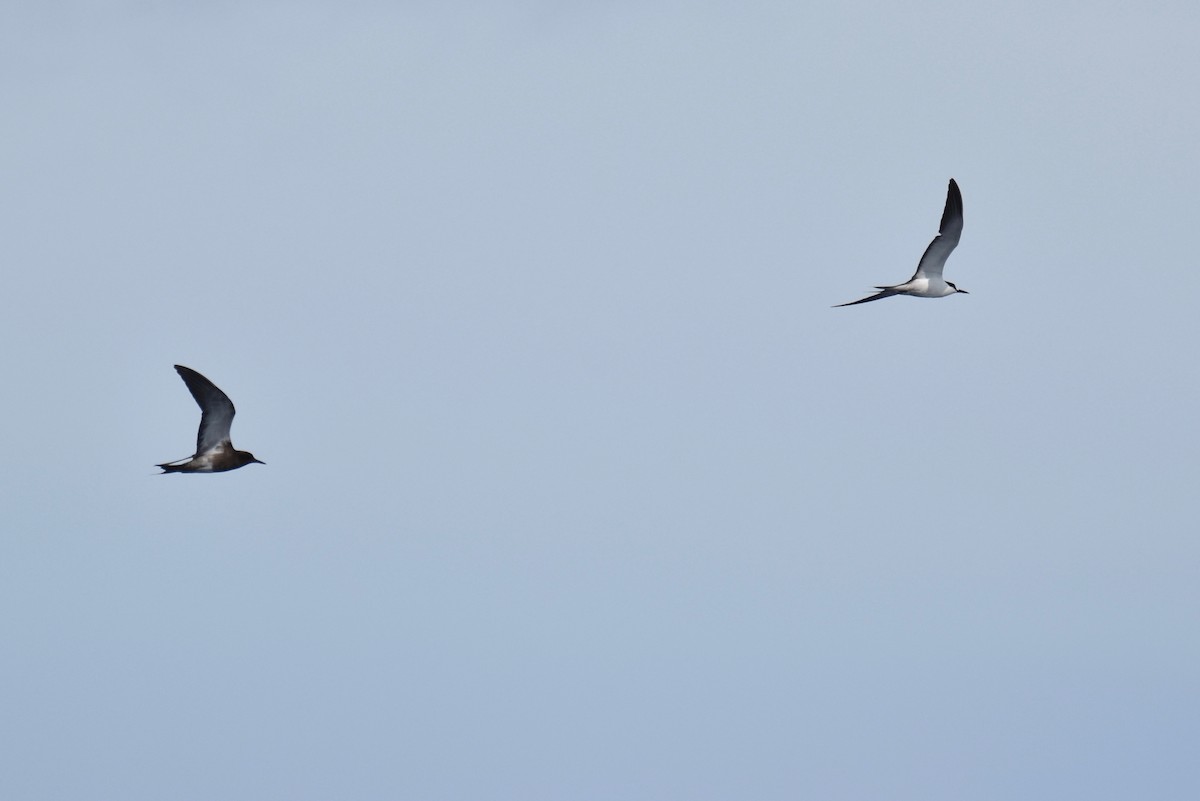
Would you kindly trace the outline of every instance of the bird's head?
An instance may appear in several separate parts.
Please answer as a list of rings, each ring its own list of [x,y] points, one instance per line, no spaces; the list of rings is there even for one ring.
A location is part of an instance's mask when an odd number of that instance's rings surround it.
[[[254,457],[252,453],[244,451],[237,451],[238,456],[242,465],[253,463],[266,464],[266,463]]]
[[[950,287],[957,293],[969,294],[966,290],[960,289],[954,284],[950,282],[946,282],[949,287]]]

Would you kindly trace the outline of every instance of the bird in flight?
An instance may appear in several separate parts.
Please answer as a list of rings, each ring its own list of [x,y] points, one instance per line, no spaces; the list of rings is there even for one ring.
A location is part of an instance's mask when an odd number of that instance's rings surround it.
[[[877,286],[880,292],[859,300],[834,306],[839,307],[865,303],[897,295],[931,298],[939,298],[958,293],[968,294],[966,290],[957,288],[955,284],[944,280],[943,269],[946,261],[959,242],[963,226],[963,210],[961,193],[956,182],[950,178],[945,206],[938,234],[928,246],[918,265],[916,272],[907,282],[892,286]]]
[[[230,439],[230,429],[235,413],[235,407],[226,394],[201,374],[187,367],[175,365],[175,369],[182,378],[202,411],[202,415],[197,437],[197,448],[193,456],[158,465],[166,473],[205,473],[229,471],[253,463],[265,464],[248,452],[235,450]]]

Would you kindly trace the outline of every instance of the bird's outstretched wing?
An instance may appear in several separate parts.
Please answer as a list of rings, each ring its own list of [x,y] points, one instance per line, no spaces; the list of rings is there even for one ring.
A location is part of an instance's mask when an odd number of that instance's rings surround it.
[[[941,276],[946,261],[959,242],[963,227],[963,212],[962,197],[958,186],[954,179],[950,179],[946,201],[939,229],[939,235],[933,239],[922,256],[913,278]]]
[[[903,293],[898,292],[890,288],[882,288],[882,290],[876,294],[859,300],[833,306],[834,308],[860,304],[882,299]]]
[[[203,453],[216,446],[230,441],[230,429],[235,413],[235,408],[228,396],[201,374],[189,368],[179,365],[174,366],[203,412],[197,436],[197,454]]]

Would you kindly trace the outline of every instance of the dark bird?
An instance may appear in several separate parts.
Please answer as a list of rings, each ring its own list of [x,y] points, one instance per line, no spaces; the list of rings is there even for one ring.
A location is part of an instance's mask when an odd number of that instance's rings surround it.
[[[235,413],[235,407],[226,394],[201,374],[187,367],[175,365],[176,370],[183,380],[202,411],[202,415],[197,437],[196,451],[193,456],[158,465],[166,473],[180,472],[185,473],[199,472],[204,473],[229,471],[253,463],[265,464],[248,452],[234,449],[230,439],[230,429]]]
[[[959,242],[963,226],[963,210],[961,193],[955,181],[950,179],[946,201],[938,235],[930,243],[920,261],[916,272],[907,282],[892,286],[877,286],[880,292],[871,296],[835,307],[854,305],[873,301],[896,295],[905,295],[928,298],[939,298],[958,293],[968,294],[966,290],[958,289],[954,284],[943,279],[943,269],[946,261]]]

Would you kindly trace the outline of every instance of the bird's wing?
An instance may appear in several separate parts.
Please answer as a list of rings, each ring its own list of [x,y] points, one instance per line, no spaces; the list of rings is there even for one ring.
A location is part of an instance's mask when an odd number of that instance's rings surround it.
[[[897,292],[890,288],[883,288],[883,290],[874,295],[855,301],[843,304],[836,304],[834,308],[860,304],[878,300],[903,293]]]
[[[959,241],[963,226],[963,211],[961,194],[957,184],[952,178],[949,183],[947,197],[938,235],[932,240],[922,257],[913,278],[926,277],[941,277],[945,263]]]
[[[235,407],[228,397],[210,381],[199,373],[187,367],[176,365],[176,369],[201,409],[202,415],[197,437],[197,454],[203,453],[216,446],[230,441],[230,429],[235,413]]]

